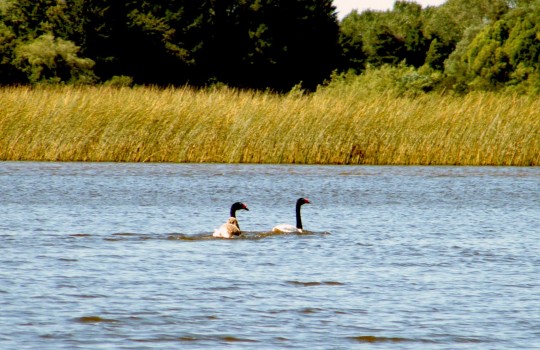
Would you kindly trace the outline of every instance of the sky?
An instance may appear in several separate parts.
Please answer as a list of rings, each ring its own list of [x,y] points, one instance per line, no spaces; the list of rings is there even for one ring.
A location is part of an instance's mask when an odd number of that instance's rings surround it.
[[[340,19],[350,13],[353,9],[357,9],[359,13],[367,9],[378,10],[386,10],[392,8],[396,0],[334,0],[334,6],[336,6],[338,12],[338,16]],[[447,0],[414,0],[423,7],[430,6],[436,6],[440,5]]]

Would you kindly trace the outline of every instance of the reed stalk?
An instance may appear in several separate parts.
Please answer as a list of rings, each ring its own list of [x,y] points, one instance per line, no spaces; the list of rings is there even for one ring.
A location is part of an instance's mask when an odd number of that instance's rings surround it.
[[[12,87],[0,89],[0,160],[148,162],[288,163],[309,164],[480,165],[537,166],[540,162],[540,100],[527,96],[508,96],[491,93],[478,93],[461,96],[424,95],[417,97],[396,97],[391,94],[363,95],[354,92],[324,90],[308,95],[295,94],[281,95],[265,92],[241,91],[226,88],[199,90],[188,88],[116,88],[100,86],[96,87]]]

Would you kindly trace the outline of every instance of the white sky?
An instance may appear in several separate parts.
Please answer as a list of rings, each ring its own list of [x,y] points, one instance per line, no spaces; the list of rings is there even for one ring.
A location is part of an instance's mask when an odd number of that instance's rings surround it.
[[[338,12],[338,16],[340,19],[350,13],[353,9],[357,9],[359,13],[365,10],[369,9],[376,10],[385,10],[393,8],[395,0],[334,0],[333,2],[336,7]],[[447,0],[415,0],[413,1],[419,4],[423,7],[430,6],[437,6],[442,4]]]

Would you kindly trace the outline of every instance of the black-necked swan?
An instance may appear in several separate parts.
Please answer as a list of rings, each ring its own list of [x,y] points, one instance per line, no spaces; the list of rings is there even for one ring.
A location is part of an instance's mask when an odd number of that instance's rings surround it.
[[[277,233],[302,233],[303,229],[301,217],[301,205],[306,204],[312,203],[306,198],[299,198],[296,203],[296,227],[292,225],[288,224],[282,224],[275,226],[272,230],[272,232]]]
[[[213,236],[223,238],[232,238],[241,234],[240,228],[236,216],[236,210],[245,210],[249,211],[248,207],[244,204],[240,202],[236,202],[231,206],[230,213],[230,217],[227,222],[222,225],[217,229],[214,230]]]

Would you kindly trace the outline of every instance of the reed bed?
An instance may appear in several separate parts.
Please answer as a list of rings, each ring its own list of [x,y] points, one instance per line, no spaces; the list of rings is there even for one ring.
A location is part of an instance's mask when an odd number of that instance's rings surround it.
[[[324,89],[309,95],[294,94],[280,95],[267,92],[248,92],[225,88],[200,90],[188,88],[167,88],[56,87],[52,88],[11,87],[0,89],[0,160],[149,162],[289,163],[310,164],[491,165],[536,166],[540,164],[540,101],[532,97],[480,93],[459,97],[453,96],[425,95],[413,98],[395,97],[390,94],[360,95],[352,91],[347,93]]]

